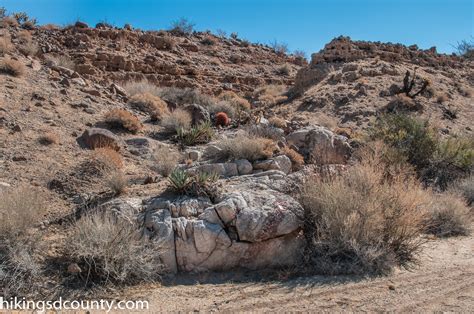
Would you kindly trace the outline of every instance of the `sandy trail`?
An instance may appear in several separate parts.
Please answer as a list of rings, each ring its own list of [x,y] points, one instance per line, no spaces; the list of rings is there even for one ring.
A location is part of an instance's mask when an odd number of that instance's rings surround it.
[[[327,311],[395,311],[399,312],[426,311],[444,311],[469,312],[474,309],[474,236],[431,241],[426,244],[421,258],[423,262],[418,268],[410,271],[399,270],[389,277],[370,279],[364,279],[345,276],[328,277],[322,276],[303,277],[287,280],[264,282],[247,281],[240,283],[202,277],[204,284],[185,284],[158,287],[154,286],[136,288],[126,293],[131,297],[148,299],[150,303],[150,310],[161,312],[182,311],[186,312],[197,311],[312,311],[320,310]]]

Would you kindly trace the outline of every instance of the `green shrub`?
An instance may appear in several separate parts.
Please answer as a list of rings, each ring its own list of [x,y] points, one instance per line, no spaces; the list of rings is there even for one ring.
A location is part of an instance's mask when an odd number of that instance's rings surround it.
[[[369,132],[371,140],[381,140],[392,148],[391,157],[400,162],[406,161],[412,165],[417,172],[421,180],[426,184],[435,186],[443,190],[447,188],[449,183],[470,173],[474,164],[474,140],[471,138],[460,138],[452,137],[447,139],[443,139],[438,136],[433,128],[429,126],[428,122],[419,120],[408,115],[402,114],[387,114],[379,119],[373,128]]]

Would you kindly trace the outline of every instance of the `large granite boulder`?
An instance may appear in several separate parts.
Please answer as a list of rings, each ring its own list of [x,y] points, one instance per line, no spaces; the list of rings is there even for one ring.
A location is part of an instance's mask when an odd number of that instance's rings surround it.
[[[209,199],[182,197],[175,200],[167,200],[163,198],[156,198],[146,202],[144,217],[145,232],[153,239],[163,244],[162,260],[170,271],[196,272],[225,270],[240,267],[250,269],[278,267],[297,264],[301,261],[305,242],[302,232],[303,222],[303,209],[295,199],[279,191],[289,178],[282,171],[269,171],[257,174],[235,177],[228,180],[220,197],[212,204]]]
[[[309,162],[311,162],[319,165],[330,164],[345,164],[351,155],[351,148],[345,136],[337,135],[324,127],[316,126],[303,128],[292,133],[286,137],[288,144],[296,146],[303,154],[307,155]]]

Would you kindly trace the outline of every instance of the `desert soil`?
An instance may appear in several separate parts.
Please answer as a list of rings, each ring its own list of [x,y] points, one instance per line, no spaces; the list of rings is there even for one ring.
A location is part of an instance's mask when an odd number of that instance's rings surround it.
[[[127,293],[129,297],[135,298],[148,299],[150,303],[150,310],[159,312],[224,311],[279,311],[372,311],[405,312],[423,311],[468,312],[474,310],[474,236],[457,238],[432,240],[426,244],[421,256],[422,263],[413,270],[398,270],[390,276],[370,279],[347,276],[337,276],[333,277],[321,276],[302,277],[285,280],[263,281],[248,280],[232,281],[228,279],[220,280],[216,274],[201,278],[203,283],[190,282],[182,284],[157,287],[150,286],[135,288]]]

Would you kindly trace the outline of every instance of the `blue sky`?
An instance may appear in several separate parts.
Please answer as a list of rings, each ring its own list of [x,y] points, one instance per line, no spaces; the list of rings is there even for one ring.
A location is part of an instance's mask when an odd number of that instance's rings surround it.
[[[197,30],[213,30],[222,29],[228,33],[237,32],[241,38],[245,38],[253,42],[269,43],[275,40],[288,44],[290,50],[304,50],[308,55],[319,50],[335,36],[346,35],[354,39],[389,42],[398,42],[409,45],[416,43],[422,48],[437,47],[439,51],[449,53],[453,51],[452,45],[461,40],[471,38],[474,33],[473,18],[474,12],[474,0],[312,0],[162,0],[0,0],[0,6],[4,6],[9,11],[26,11],[31,17],[36,17],[41,24],[50,23],[64,25],[80,19],[92,25],[104,20],[117,26],[129,23],[138,28],[145,29],[166,29],[174,20],[184,17],[195,23]]]

